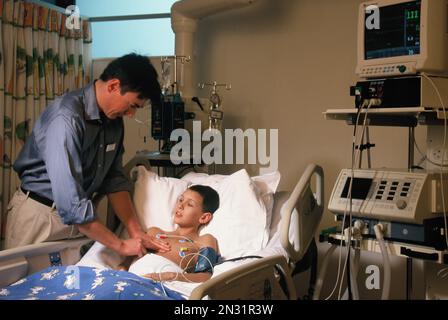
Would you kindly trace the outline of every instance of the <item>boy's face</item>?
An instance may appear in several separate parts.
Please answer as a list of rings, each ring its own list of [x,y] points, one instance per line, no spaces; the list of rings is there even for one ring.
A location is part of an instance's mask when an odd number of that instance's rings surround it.
[[[175,223],[181,226],[189,226],[200,225],[208,222],[211,218],[207,218],[212,214],[203,212],[203,200],[202,196],[198,193],[189,189],[187,189],[178,199],[175,207],[174,214],[174,223]]]

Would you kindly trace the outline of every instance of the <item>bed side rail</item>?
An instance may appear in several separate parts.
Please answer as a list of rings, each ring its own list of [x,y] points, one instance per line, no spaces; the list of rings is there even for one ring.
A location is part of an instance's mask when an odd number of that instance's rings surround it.
[[[293,262],[297,262],[301,260],[307,251],[310,244],[314,237],[321,220],[324,209],[324,176],[323,169],[319,166],[315,164],[309,164],[294,189],[289,198],[284,204],[281,209],[281,243],[290,258]],[[316,193],[314,194],[311,188],[311,180],[314,175],[316,178]]]
[[[21,247],[0,251],[0,288],[9,285],[26,276],[33,273],[53,265],[69,265],[77,263],[80,258],[80,248],[92,240],[85,238],[72,239],[54,242],[47,242],[29,245]]]
[[[289,276],[287,263],[285,259],[282,255],[276,255],[251,262],[232,269],[221,274],[205,282],[194,289],[189,298],[191,300],[199,300],[208,295],[211,299],[222,300],[252,299],[263,300],[280,300],[289,299],[296,300],[296,295],[294,285],[291,277]],[[286,287],[286,293],[282,288],[280,284],[282,280]]]

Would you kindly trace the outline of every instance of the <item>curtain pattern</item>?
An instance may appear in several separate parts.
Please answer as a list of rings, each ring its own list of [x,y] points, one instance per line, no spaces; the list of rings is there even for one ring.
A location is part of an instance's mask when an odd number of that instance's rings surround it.
[[[91,27],[88,21],[82,20],[79,29],[66,27],[66,16],[58,12],[42,6],[17,0],[0,0],[0,237],[3,238],[6,222],[7,206],[10,199],[20,183],[16,174],[12,169],[12,165],[27,137],[31,132],[35,121],[45,107],[57,97],[69,91],[82,87],[91,81]]]

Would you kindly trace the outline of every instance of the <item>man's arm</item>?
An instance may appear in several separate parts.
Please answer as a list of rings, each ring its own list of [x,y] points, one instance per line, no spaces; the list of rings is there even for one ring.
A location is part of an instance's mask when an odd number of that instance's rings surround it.
[[[83,173],[81,156],[83,131],[76,118],[70,119],[65,115],[60,115],[54,119],[48,125],[45,136],[41,135],[35,139],[40,147],[39,151],[45,163],[46,168],[51,185],[53,200],[63,223],[67,225],[78,224],[83,224],[95,220],[95,214],[93,205],[83,188]]]
[[[69,225],[73,224],[77,226],[80,232],[92,239],[100,242],[121,255],[143,255],[145,250],[142,244],[141,240],[134,239],[128,240],[121,240],[103,225],[95,219],[93,204],[83,189],[82,184],[83,177],[81,156],[83,131],[79,122],[64,115],[61,115],[56,118],[48,125],[45,136],[41,137],[40,145],[42,145],[41,153],[45,161],[46,167],[51,183],[52,192],[56,207],[63,223]]]
[[[125,256],[137,256],[141,257],[146,253],[142,243],[141,239],[132,239],[124,240],[120,239],[112,232],[97,220],[96,220],[83,224],[77,225],[79,231],[88,237],[93,240],[98,241],[107,247],[113,250],[119,254]]]
[[[142,239],[144,246],[149,249],[155,250],[161,252],[166,252],[170,250],[170,245],[166,242],[149,235],[145,233],[142,229],[137,217],[135,209],[130,197],[130,194],[126,191],[121,191],[117,192],[108,194],[108,199],[113,209],[117,215],[128,231],[130,238]]]
[[[126,228],[131,238],[138,237],[143,231],[139,222],[137,218],[136,212],[131,200],[130,195],[127,191],[118,191],[120,192],[110,193],[107,196],[110,204],[111,204],[114,211],[117,215]]]

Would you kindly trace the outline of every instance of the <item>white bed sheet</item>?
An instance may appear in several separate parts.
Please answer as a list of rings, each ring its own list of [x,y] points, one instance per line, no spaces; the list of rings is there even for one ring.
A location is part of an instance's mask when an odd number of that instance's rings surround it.
[[[122,257],[98,242],[97,241],[76,265],[81,266],[94,267],[100,269],[114,269],[123,261]],[[162,263],[171,262],[162,257],[157,256],[155,257],[144,257],[132,265],[129,271],[141,276],[144,273],[159,272]],[[282,255],[288,257],[286,252],[281,245],[280,240],[280,232],[276,224],[272,224],[275,230],[265,249],[258,251],[253,251],[250,255],[265,257],[276,255]],[[177,291],[187,299],[192,291],[201,283],[191,283],[180,281],[170,281],[163,284],[168,288]],[[253,258],[226,262],[215,266],[212,278],[217,276],[227,271],[239,266],[257,260]],[[163,271],[176,271],[176,266],[174,266]]]

